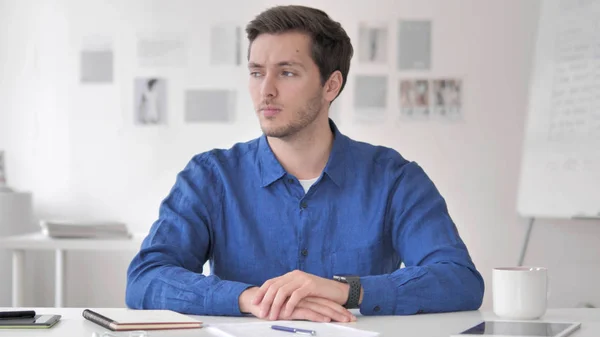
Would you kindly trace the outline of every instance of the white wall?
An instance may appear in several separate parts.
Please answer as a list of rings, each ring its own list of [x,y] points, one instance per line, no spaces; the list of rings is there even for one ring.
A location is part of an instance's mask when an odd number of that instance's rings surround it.
[[[146,231],[157,216],[158,205],[173,184],[176,174],[194,154],[215,147],[225,147],[260,135],[245,87],[245,68],[208,67],[208,25],[219,22],[214,13],[227,13],[226,21],[244,23],[276,1],[161,1],[131,0],[117,3],[98,0],[0,0],[0,147],[7,151],[9,183],[17,189],[34,191],[37,216],[117,220],[126,222],[135,231]],[[491,306],[491,267],[515,265],[527,222],[515,213],[517,186],[529,77],[539,2],[514,0],[408,1],[389,0],[369,1],[328,0],[318,5],[343,24],[356,45],[358,20],[387,21],[395,34],[397,18],[429,18],[433,20],[433,67],[430,73],[397,73],[393,65],[388,69],[361,68],[354,59],[348,85],[340,99],[340,129],[353,138],[392,147],[424,166],[449,203],[450,211],[488,285],[483,307]],[[372,72],[389,73],[391,89],[401,76],[459,76],[465,79],[464,123],[395,123],[397,104],[391,97],[387,124],[359,125],[352,121],[353,74]],[[600,294],[593,286],[600,277],[599,261],[600,225],[587,223],[542,223],[535,228],[526,263],[551,267],[552,283],[551,306],[574,306],[586,300],[600,306]],[[86,253],[68,256],[67,306],[124,306],[125,270],[133,254],[99,254]],[[190,33],[189,70],[141,69],[135,63],[135,34],[161,31]],[[184,125],[183,121],[183,89],[214,87],[240,90],[235,124]],[[133,77],[140,75],[162,75],[168,79],[169,125],[141,128],[133,126],[132,107]],[[90,34],[114,37],[116,64],[115,85],[78,86],[78,47],[82,38]],[[52,305],[52,258],[38,253],[37,289],[25,304]],[[397,47],[390,45],[390,55],[393,60]],[[317,0],[298,2],[315,6]]]

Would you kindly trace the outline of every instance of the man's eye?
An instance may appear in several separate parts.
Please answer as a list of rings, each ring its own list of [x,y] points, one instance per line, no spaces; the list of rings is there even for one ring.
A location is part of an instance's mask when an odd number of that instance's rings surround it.
[[[250,75],[252,77],[260,77],[261,75],[261,73],[259,72],[251,72]]]
[[[294,73],[288,71],[284,71],[283,73],[282,71],[282,75],[286,77],[291,77],[295,75]]]

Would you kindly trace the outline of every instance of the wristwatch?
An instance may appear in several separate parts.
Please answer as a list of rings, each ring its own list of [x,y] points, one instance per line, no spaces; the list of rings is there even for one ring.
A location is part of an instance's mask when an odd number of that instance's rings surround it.
[[[333,279],[339,282],[349,284],[349,292],[347,302],[343,306],[348,309],[359,308],[359,304],[361,288],[360,277],[353,275],[334,275]]]

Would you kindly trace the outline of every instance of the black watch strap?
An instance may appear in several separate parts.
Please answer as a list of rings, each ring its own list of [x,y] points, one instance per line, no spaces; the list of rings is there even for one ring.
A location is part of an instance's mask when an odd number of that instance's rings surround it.
[[[349,286],[349,292],[347,301],[344,305],[345,308],[350,309],[359,308],[359,304],[361,288],[360,277],[358,276],[334,276],[334,279],[340,282],[347,283]]]

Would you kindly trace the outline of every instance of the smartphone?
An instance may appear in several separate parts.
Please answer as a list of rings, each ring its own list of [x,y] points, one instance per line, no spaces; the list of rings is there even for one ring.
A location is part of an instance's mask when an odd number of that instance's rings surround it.
[[[38,315],[28,318],[20,318],[0,319],[0,329],[45,329],[50,328],[56,324],[60,319],[62,315]]]

